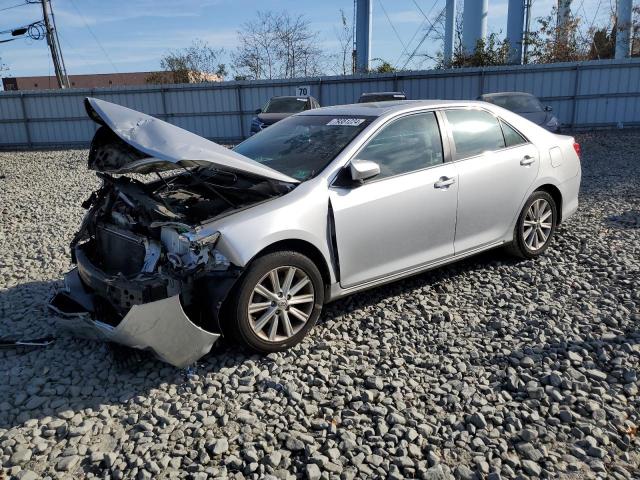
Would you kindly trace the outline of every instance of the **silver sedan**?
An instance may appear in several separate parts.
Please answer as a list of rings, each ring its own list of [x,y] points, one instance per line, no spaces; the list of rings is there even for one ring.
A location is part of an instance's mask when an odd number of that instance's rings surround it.
[[[111,103],[89,98],[85,101],[88,114],[99,125],[89,153],[89,168],[97,171],[103,185],[83,205],[89,210],[71,244],[75,268],[65,276],[66,287],[50,301],[62,325],[78,334],[150,350],[172,365],[185,366],[208,352],[220,335],[231,335],[244,345],[259,352],[279,351],[297,344],[314,326],[325,303],[349,294],[440,266],[503,245],[521,257],[535,258],[547,250],[557,226],[576,211],[581,174],[579,145],[571,137],[554,134],[505,109],[482,102],[432,101],[399,101],[340,106],[309,110],[281,121],[230,150],[158,119]]]

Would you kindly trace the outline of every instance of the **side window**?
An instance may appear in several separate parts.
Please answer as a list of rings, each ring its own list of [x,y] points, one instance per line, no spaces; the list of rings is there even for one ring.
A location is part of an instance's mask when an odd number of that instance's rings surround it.
[[[500,122],[504,136],[506,147],[510,147],[515,146],[522,144],[527,143],[527,140],[514,129],[509,125],[502,120]]]
[[[505,147],[505,142],[499,122],[494,116],[487,112],[480,110],[457,109],[445,111],[452,132],[456,150],[456,160],[462,159],[477,155],[483,152],[497,150]]]
[[[375,179],[388,177],[426,168],[435,165],[443,163],[443,151],[439,127],[434,112],[411,115],[394,121],[378,132],[356,156],[358,159],[370,160],[379,164],[381,172]]]

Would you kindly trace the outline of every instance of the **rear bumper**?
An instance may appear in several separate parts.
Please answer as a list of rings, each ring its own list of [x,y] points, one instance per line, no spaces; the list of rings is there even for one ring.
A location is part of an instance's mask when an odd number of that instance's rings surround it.
[[[126,283],[109,281],[107,276],[84,259],[78,258],[79,267],[72,270],[65,275],[65,287],[51,298],[48,306],[59,315],[57,322],[60,327],[79,337],[118,343],[134,348],[151,351],[160,359],[179,368],[187,366],[207,354],[220,335],[206,331],[192,322],[184,311],[178,294],[158,299],[145,299],[146,286],[129,281],[133,289],[129,290]],[[101,317],[99,305],[104,298],[112,298],[114,292],[118,292],[118,298],[122,295],[131,295],[146,302],[132,305],[122,319],[117,322],[106,321]]]
[[[562,221],[563,223],[575,214],[578,209],[579,199],[579,192],[581,181],[581,170],[579,169],[576,176],[564,182],[558,186],[562,196],[563,201],[562,210]]]

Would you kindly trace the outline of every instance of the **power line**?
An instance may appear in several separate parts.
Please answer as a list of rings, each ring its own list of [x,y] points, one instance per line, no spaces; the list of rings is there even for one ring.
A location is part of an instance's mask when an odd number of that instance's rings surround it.
[[[408,47],[413,41],[417,35],[422,29],[426,23],[426,19],[423,19],[419,26],[416,30],[411,38],[397,59],[394,65],[396,67],[398,63],[402,57],[406,52]]]
[[[402,68],[404,70],[408,64],[413,58],[416,54],[419,49],[430,34],[435,28],[435,24],[430,22],[431,26],[427,31],[419,43],[414,50],[405,63]],[[435,23],[437,23],[441,17],[445,14],[446,10],[445,6],[440,12],[436,18]]]
[[[397,38],[400,42],[402,46],[406,49],[406,46],[395,27],[383,5],[381,0],[378,0],[378,3],[382,9],[385,16],[387,20],[395,34]]]
[[[423,15],[424,19],[421,23],[418,28],[414,33],[410,40],[401,53],[393,66],[397,66],[397,65],[402,57],[407,51],[408,48],[412,43],[416,36],[423,28],[425,23],[429,22],[430,26],[430,30],[436,27],[432,24],[428,17],[431,13],[437,4],[438,4],[439,0],[435,0],[430,9],[427,15],[424,11],[416,1],[417,0],[413,0],[414,4],[422,15]],[[424,42],[423,38],[419,46]],[[413,57],[410,55],[409,60]]]
[[[28,5],[30,3],[25,1],[25,2],[2,8],[0,8],[0,11],[4,11],[7,10],[24,6]]]
[[[425,13],[417,2],[416,0],[412,0],[414,4],[422,14],[431,27],[434,28],[434,24],[429,20],[429,16],[435,7],[439,2],[439,0],[435,0],[432,6],[427,14],[425,14]]]
[[[113,61],[112,61],[107,52],[102,45],[95,34],[89,26],[88,22],[87,22],[82,14],[77,7],[74,1],[71,0],[71,4],[78,14],[82,20],[85,26],[94,39],[101,50],[117,74],[119,72]]]

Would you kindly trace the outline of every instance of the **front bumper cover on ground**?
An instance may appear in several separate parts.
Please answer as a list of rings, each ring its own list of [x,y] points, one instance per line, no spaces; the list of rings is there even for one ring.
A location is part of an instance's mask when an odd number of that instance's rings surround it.
[[[193,323],[184,312],[178,295],[142,304],[134,305],[116,326],[91,318],[95,311],[94,295],[83,283],[76,268],[65,274],[65,288],[53,296],[49,304],[50,308],[60,315],[58,322],[59,326],[79,337],[113,342],[139,349],[150,350],[160,359],[179,368],[186,367],[208,353],[220,335],[206,331]]]

